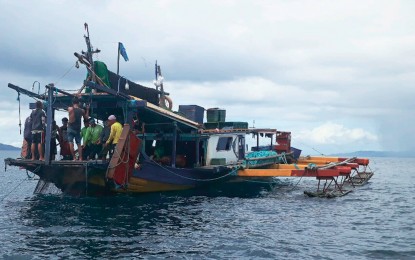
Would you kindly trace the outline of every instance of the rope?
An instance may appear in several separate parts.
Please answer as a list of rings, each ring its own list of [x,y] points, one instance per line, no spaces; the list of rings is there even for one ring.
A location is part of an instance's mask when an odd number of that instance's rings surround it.
[[[86,187],[85,186],[86,196],[88,195],[88,163],[86,163],[85,171],[86,173],[86,179],[85,183]]]
[[[55,83],[56,86],[62,78],[63,79],[74,67],[75,67],[76,63],[72,65],[63,75],[63,76],[60,77]]]
[[[2,203],[6,197],[7,197],[14,191],[26,180],[28,179],[24,179],[18,184],[4,196],[1,200]]]
[[[266,182],[264,181],[246,180],[243,181],[245,182],[259,183],[264,184],[275,184],[279,183],[277,181],[273,179],[273,181]]]
[[[20,136],[21,134],[21,124],[22,126],[21,121],[21,107],[20,96],[20,92],[18,92],[18,95],[17,100],[19,103],[19,126]]]
[[[341,165],[346,164],[355,160],[356,158],[357,157],[353,157],[349,158],[341,162],[336,163],[332,163],[334,162],[328,164],[324,166],[316,167],[318,169],[327,169],[332,168],[332,167]],[[314,165],[315,167],[315,164]]]
[[[31,172],[36,173],[40,170],[41,166],[42,165],[39,165],[35,168],[36,169]]]
[[[302,180],[303,176],[301,176],[297,183],[292,187],[293,188],[289,190],[291,191],[294,190],[300,182]]]
[[[26,168],[26,173],[29,180],[33,180],[35,178],[35,174],[34,172],[32,176],[31,177],[28,170]]]
[[[127,184],[128,180],[128,165],[130,157],[130,147],[129,143],[130,135],[128,135],[128,137],[126,141],[128,146],[127,147],[127,152],[128,150],[127,157],[127,161],[124,163],[126,164],[125,171],[125,179],[124,184]]]
[[[129,134],[126,140],[127,146],[127,160],[125,161],[123,161],[123,158],[116,148],[115,146],[114,151],[114,153],[117,153],[119,158],[120,158],[119,162],[114,166],[112,167],[108,166],[106,173],[106,176],[108,176],[108,173],[109,169],[113,169],[122,164],[128,164],[130,159],[130,150],[129,139],[130,137]],[[128,167],[126,167],[125,174],[125,181],[124,185],[126,185],[128,180]],[[122,185],[118,185],[114,182],[117,186],[121,186]]]
[[[120,158],[122,159],[116,164],[116,165],[112,167],[108,166],[108,169],[112,169],[117,167],[118,166],[123,163],[128,163],[129,161],[130,148],[128,145],[128,156],[126,161],[123,161],[121,155],[116,148],[115,146],[114,151],[114,153],[117,153],[119,157]],[[127,143],[127,140],[126,141]]]
[[[288,164],[286,157],[286,156],[285,152],[283,152],[280,157],[285,164]]]
[[[224,175],[216,178],[206,179],[197,179],[184,176],[183,176],[172,171],[167,168],[164,167],[160,164],[159,164],[152,159],[150,159],[152,162],[165,170],[179,177],[190,180],[203,182],[212,181],[218,180],[224,178],[233,174],[237,172],[237,171],[241,168],[237,167],[235,169]]]
[[[313,147],[302,142],[295,141],[299,143],[299,144],[303,144],[301,145],[306,146],[310,148],[316,152],[323,156],[325,156],[325,154],[324,154],[320,151],[319,151]]]

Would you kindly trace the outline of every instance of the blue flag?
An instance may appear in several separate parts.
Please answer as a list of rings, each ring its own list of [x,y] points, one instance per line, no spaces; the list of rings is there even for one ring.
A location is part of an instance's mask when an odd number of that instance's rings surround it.
[[[128,58],[128,54],[127,56],[126,50],[121,42],[119,42],[119,51],[122,56],[126,62],[127,61],[129,60]]]

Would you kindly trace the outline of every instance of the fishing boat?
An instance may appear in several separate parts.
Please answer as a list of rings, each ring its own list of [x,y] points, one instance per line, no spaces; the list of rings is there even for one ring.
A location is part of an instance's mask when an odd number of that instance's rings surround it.
[[[195,189],[217,185],[241,185],[248,182],[274,183],[276,177],[313,177],[319,181],[319,185],[316,192],[307,192],[308,196],[331,196],[348,194],[345,188],[346,184],[353,186],[366,183],[373,174],[366,170],[369,163],[368,159],[327,157],[301,158],[298,150],[290,147],[291,133],[269,128],[249,128],[246,122],[226,122],[226,110],[217,108],[206,109],[207,123],[204,118],[205,109],[197,105],[181,105],[178,112],[172,111],[172,100],[164,89],[160,66],[156,63],[155,69],[156,75],[155,88],[146,87],[125,78],[107,69],[105,63],[93,60],[93,54],[99,51],[92,48],[88,30],[85,36],[87,52],[74,53],[76,62],[85,66],[88,75],[77,93],[70,93],[59,86],[49,84],[45,86],[45,95],[9,83],[8,87],[22,94],[43,102],[47,115],[45,134],[45,161],[29,160],[21,158],[5,158],[5,166],[16,166],[36,174],[40,179],[35,191],[40,191],[50,184],[54,185],[64,193],[77,196],[87,195],[94,196],[122,193],[135,193],[158,192]],[[52,123],[56,110],[67,111],[74,97],[78,98],[85,107],[89,107],[89,114],[99,121],[105,121],[109,115],[115,115],[123,125],[121,136],[111,157],[102,159],[94,158],[87,160],[50,160],[51,148]],[[246,140],[248,135],[256,138],[257,143],[249,150]],[[269,145],[261,146],[259,140],[267,137]],[[319,188],[321,180],[326,181],[325,187]]]

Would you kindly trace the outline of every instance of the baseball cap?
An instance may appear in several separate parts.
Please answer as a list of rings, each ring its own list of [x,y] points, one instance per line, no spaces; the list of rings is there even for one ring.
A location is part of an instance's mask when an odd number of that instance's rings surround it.
[[[108,118],[108,120],[116,120],[116,117],[114,115],[110,115]]]

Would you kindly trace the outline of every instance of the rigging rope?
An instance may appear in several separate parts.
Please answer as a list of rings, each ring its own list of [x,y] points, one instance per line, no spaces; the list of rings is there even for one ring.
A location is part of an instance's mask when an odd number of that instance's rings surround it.
[[[20,92],[16,92],[18,93],[17,101],[19,102],[19,111],[18,109],[19,113],[19,126],[20,136],[21,134],[21,124],[22,126],[21,121],[21,107],[20,96]]]
[[[7,197],[14,191],[26,180],[27,180],[26,178],[24,179],[19,183],[11,190],[2,198],[0,202],[3,202],[6,197]]]
[[[74,64],[60,77],[55,83],[56,86],[62,78],[63,79],[74,67],[75,67],[76,63]]]
[[[213,181],[221,179],[236,173],[241,167],[240,166],[236,166],[235,169],[224,175],[216,178],[206,179],[197,179],[184,176],[183,176],[172,171],[167,168],[156,162],[152,159],[150,159],[152,162],[165,170],[179,177],[190,180],[197,181],[205,182],[206,181]]]

